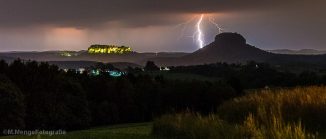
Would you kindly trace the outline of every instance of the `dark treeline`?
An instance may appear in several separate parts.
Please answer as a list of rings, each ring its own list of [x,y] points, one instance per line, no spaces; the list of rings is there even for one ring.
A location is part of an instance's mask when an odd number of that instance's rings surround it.
[[[269,87],[281,87],[304,86],[311,85],[326,84],[326,75],[324,71],[320,70],[319,72],[311,71],[305,71],[298,73],[288,71],[280,70],[276,67],[266,63],[258,63],[251,61],[244,65],[242,64],[233,64],[219,63],[202,65],[190,66],[185,66],[171,67],[170,72],[179,73],[185,73],[196,74],[210,77],[214,77],[225,81],[232,85],[236,88],[247,89],[251,89]]]
[[[190,81],[176,80],[168,80],[161,76],[157,76],[153,77],[145,74],[129,74],[121,77],[115,78],[109,76],[104,73],[97,76],[90,76],[86,73],[82,74],[77,74],[74,72],[65,72],[57,67],[46,63],[40,63],[33,61],[24,62],[16,60],[10,64],[0,60],[0,130],[5,129],[61,129],[72,130],[104,125],[129,122],[140,122],[152,120],[155,117],[165,113],[189,110],[205,113],[213,112],[221,102],[239,95],[239,92],[226,83],[220,82],[211,82],[195,80]]]
[[[128,74],[117,78],[111,77],[106,73],[102,73],[98,76],[91,76],[86,72],[79,74],[73,71],[64,72],[57,67],[46,63],[40,63],[33,61],[24,62],[16,60],[10,64],[0,60],[0,130],[5,129],[62,129],[71,130],[82,129],[90,127],[120,123],[149,121],[158,116],[163,114],[189,110],[206,114],[214,112],[218,106],[224,101],[244,94],[244,89],[262,88],[266,86],[273,87],[288,87],[302,85],[322,84],[326,82],[326,76],[320,73],[310,72],[303,72],[299,74],[278,71],[267,64],[251,62],[245,65],[227,64],[220,63],[205,65],[181,67],[172,67],[169,72],[176,72],[202,75],[216,78],[216,81],[189,80],[175,80],[167,79],[157,73],[153,76],[152,72],[160,72],[158,67],[153,63],[148,63],[143,72],[141,69],[130,69]]]

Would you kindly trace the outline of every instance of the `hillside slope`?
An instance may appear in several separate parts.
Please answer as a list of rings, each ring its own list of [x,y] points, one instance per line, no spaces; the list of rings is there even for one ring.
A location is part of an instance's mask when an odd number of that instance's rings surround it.
[[[279,64],[292,64],[294,63],[305,64],[322,66],[326,66],[326,55],[296,55],[276,54],[265,51],[246,43],[246,39],[238,33],[221,33],[216,36],[214,41],[203,48],[198,50],[193,53],[186,55],[182,57],[172,58],[156,58],[150,59],[159,65],[164,66],[194,65],[202,64],[206,64],[219,62],[234,63],[245,63],[249,61],[265,62],[278,65]]]

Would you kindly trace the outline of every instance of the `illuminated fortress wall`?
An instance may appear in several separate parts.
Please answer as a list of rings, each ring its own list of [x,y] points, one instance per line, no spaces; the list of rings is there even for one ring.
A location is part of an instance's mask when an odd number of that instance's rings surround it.
[[[93,54],[124,54],[132,52],[131,48],[129,47],[123,46],[107,45],[91,45],[88,49],[88,53]]]

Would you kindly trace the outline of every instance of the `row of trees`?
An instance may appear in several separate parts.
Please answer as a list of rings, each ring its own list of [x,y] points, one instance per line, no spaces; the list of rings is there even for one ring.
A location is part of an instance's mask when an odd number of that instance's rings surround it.
[[[28,62],[24,63],[20,60],[16,60],[10,65],[9,65],[3,61],[0,62],[0,74],[6,81],[1,80],[0,82],[5,82],[11,86],[11,90],[2,84],[0,88],[4,89],[0,92],[2,97],[1,96],[2,101],[0,103],[6,102],[11,103],[16,103],[16,105],[0,105],[7,108],[2,112],[0,123],[7,121],[6,116],[7,115],[17,122],[9,122],[6,124],[0,124],[0,128],[5,129],[10,127],[34,129],[52,129],[64,127],[68,129],[81,128],[89,126],[90,117],[90,113],[88,109],[88,103],[86,100],[86,93],[83,89],[80,84],[65,76],[64,72],[60,71],[57,66],[51,66],[46,63]],[[15,96],[7,94],[17,94]]]
[[[61,129],[72,130],[116,123],[131,122],[139,122],[148,121],[155,117],[168,112],[183,111],[188,109],[205,113],[213,112],[222,101],[235,97],[238,93],[230,86],[222,82],[186,81],[178,80],[168,80],[161,76],[138,75],[130,74],[117,78],[113,78],[104,74],[97,76],[90,76],[86,73],[82,74],[78,74],[71,72],[66,73],[55,66],[44,63],[38,63],[34,61],[21,62],[19,59],[10,64],[0,60],[0,129]]]
[[[118,123],[133,122],[142,122],[151,120],[156,117],[166,113],[190,110],[206,114],[214,112],[219,104],[228,99],[243,95],[243,88],[259,88],[267,86],[287,86],[321,84],[326,83],[326,77],[312,72],[304,72],[300,74],[294,74],[287,72],[277,71],[266,64],[258,63],[249,63],[246,65],[225,64],[221,63],[205,65],[182,67],[171,67],[171,72],[177,72],[195,74],[199,74],[205,76],[216,77],[218,81],[184,80],[175,80],[167,79],[157,74],[146,74],[154,71],[159,72],[154,63],[148,63],[144,71],[140,70],[136,70],[132,73],[116,78],[111,77],[105,74],[101,74],[98,76],[89,76],[88,73],[78,74],[74,72],[64,72],[57,67],[46,63],[38,63],[34,61],[21,62],[19,59],[10,64],[0,60],[0,130],[5,129],[62,129],[71,130]]]
[[[218,78],[224,80],[229,83],[235,87],[245,89],[251,89],[269,87],[286,87],[308,85],[326,84],[326,74],[321,71],[320,72],[312,71],[305,71],[298,73],[291,72],[289,71],[277,69],[278,68],[273,66],[265,63],[258,63],[251,61],[244,65],[240,64],[232,64],[220,63],[201,65],[189,66],[185,66],[171,67],[169,72],[179,73],[183,73],[196,74],[205,76]]]

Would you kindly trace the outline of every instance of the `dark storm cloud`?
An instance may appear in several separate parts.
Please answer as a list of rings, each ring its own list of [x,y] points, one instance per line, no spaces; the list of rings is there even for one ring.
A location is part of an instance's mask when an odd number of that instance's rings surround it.
[[[281,0],[201,0],[0,0],[0,27],[21,26],[49,24],[51,25],[64,26],[89,27],[107,22],[114,21],[120,22],[125,25],[134,26],[157,25],[161,25],[174,23],[181,18],[174,16],[177,14],[183,14],[209,12],[235,12],[261,10],[266,10],[272,7],[291,3],[292,0],[285,1]],[[163,15],[165,20],[161,20]]]
[[[75,50],[86,49],[90,44],[97,43],[102,43],[131,45],[134,50],[142,52],[147,51],[186,51],[188,52],[196,50],[198,47],[195,41],[188,37],[178,39],[182,31],[183,26],[175,26],[192,18],[194,19],[188,27],[185,35],[193,35],[193,25],[195,25],[199,14],[203,13],[212,14],[206,16],[205,25],[205,43],[212,41],[217,32],[215,26],[210,25],[206,18],[212,16],[223,27],[224,31],[240,33],[246,37],[249,43],[263,49],[287,48],[292,49],[310,48],[319,49],[325,49],[326,39],[325,37],[326,27],[323,26],[326,24],[326,0],[209,0],[0,0],[0,51],[13,50]]]

